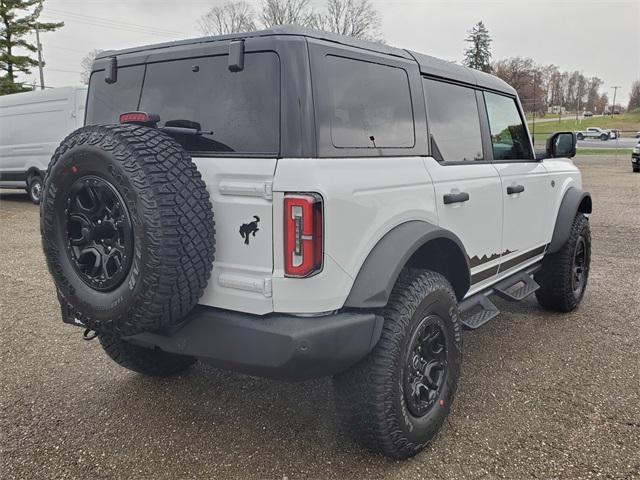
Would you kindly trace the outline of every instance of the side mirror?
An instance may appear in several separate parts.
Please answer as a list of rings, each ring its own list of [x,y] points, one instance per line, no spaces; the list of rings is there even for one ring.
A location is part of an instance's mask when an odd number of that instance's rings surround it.
[[[577,140],[574,132],[556,132],[547,139],[546,146],[546,152],[547,158],[573,158],[576,154],[576,148]]]

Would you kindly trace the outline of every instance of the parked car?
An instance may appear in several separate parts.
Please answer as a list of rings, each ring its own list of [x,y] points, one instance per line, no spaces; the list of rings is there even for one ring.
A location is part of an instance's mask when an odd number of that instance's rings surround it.
[[[562,131],[549,137],[545,159],[536,159],[516,90],[497,77],[411,51],[293,26],[270,29],[102,53],[96,58],[90,80],[85,126],[67,137],[53,156],[45,183],[41,221],[44,253],[56,286],[65,322],[83,327],[88,338],[97,336],[107,355],[126,368],[148,375],[168,375],[186,369],[197,360],[255,375],[294,381],[332,375],[339,415],[357,439],[372,450],[400,460],[417,454],[438,433],[452,407],[462,363],[462,328],[476,329],[500,313],[491,296],[516,302],[535,294],[543,308],[566,313],[576,308],[584,296],[589,273],[591,196],[582,189],[580,172],[570,159],[576,151],[575,133]],[[76,355],[73,368],[82,368],[83,360]]]
[[[636,131],[635,138],[640,138],[640,131],[638,131],[637,133]]]
[[[50,159],[61,140],[68,134],[83,125],[87,86],[50,89],[0,96],[0,188],[23,189],[27,191],[32,202],[38,204],[42,193],[42,182]]]
[[[598,138],[603,141],[605,141],[609,139],[611,135],[610,131],[595,127],[589,127],[584,131],[580,131],[576,132],[576,136],[578,140],[582,140],[588,138]]]
[[[585,111],[583,115],[585,117],[591,117],[593,116],[593,112],[587,111]]]
[[[631,158],[632,168],[634,172],[640,172],[640,142],[638,142],[638,143],[633,149]]]

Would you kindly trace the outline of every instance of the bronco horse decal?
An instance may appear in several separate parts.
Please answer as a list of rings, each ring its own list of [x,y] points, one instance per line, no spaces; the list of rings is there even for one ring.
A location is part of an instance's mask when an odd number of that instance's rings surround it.
[[[249,246],[249,239],[251,234],[254,238],[258,230],[259,232],[258,224],[260,220],[259,216],[255,215],[253,217],[255,220],[251,222],[247,223],[241,225],[239,231],[240,235],[244,238],[244,243]]]

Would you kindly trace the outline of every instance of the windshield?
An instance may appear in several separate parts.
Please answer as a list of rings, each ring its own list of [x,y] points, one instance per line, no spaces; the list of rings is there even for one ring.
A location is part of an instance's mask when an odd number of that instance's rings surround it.
[[[139,110],[160,115],[159,126],[185,127],[204,131],[201,135],[173,135],[188,151],[197,153],[242,154],[273,156],[279,154],[280,120],[280,69],[278,56],[273,52],[245,53],[244,68],[241,72],[231,72],[228,68],[228,57],[224,55],[153,63],[118,68],[117,82],[111,84],[105,83],[105,71],[94,72],[91,77],[87,106],[86,125],[117,123],[120,113]]]

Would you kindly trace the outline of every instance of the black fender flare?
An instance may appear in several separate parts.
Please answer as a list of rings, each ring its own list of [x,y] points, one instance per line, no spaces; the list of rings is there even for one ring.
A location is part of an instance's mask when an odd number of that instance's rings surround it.
[[[458,288],[454,288],[459,299],[463,297],[470,285],[470,270],[466,251],[461,241],[453,232],[424,221],[408,221],[393,228],[382,237],[368,255],[360,269],[345,303],[344,307],[363,308],[379,308],[386,305],[392,290],[402,269],[413,255],[423,246],[432,240],[445,239],[456,245],[466,264],[466,278],[460,279]]]
[[[554,253],[560,250],[569,237],[572,224],[575,217],[578,212],[585,213],[592,213],[592,201],[589,193],[575,187],[569,187],[565,193],[558,212],[552,237],[547,253]]]

